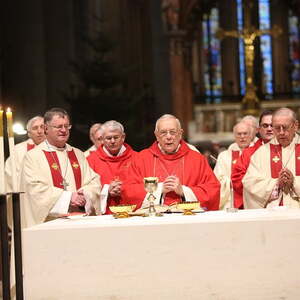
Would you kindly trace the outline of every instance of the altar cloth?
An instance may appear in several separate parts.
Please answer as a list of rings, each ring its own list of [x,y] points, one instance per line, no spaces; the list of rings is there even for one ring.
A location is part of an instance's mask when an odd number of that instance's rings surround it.
[[[126,219],[114,219],[112,215],[67,219],[58,219],[23,230],[23,254],[25,299],[88,299],[123,300],[184,299],[188,300],[211,299],[300,299],[300,264],[299,260],[300,246],[300,210],[293,210],[282,207],[278,209],[242,210],[232,214],[224,211],[206,212],[191,216],[184,216],[180,214],[165,215],[161,217],[133,217]]]

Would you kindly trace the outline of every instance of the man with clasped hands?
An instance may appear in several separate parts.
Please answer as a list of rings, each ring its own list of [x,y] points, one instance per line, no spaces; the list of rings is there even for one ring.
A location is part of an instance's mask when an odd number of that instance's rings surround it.
[[[25,155],[23,164],[21,180],[21,190],[25,192],[23,195],[24,199],[21,202],[21,207],[23,226],[26,227],[41,223],[49,219],[72,212],[85,212],[88,214],[96,212],[94,208],[99,200],[101,187],[99,176],[89,167],[88,163],[83,154],[80,150],[67,144],[70,134],[71,125],[69,116],[65,110],[58,108],[53,108],[45,113],[44,118],[46,140]]]
[[[275,137],[267,144],[263,145],[252,155],[249,167],[242,181],[244,188],[244,204],[245,208],[257,208],[283,206],[295,208],[299,208],[300,184],[300,137],[297,133],[298,127],[298,122],[295,113],[291,110],[287,108],[281,108],[273,113],[272,122],[273,131]]]

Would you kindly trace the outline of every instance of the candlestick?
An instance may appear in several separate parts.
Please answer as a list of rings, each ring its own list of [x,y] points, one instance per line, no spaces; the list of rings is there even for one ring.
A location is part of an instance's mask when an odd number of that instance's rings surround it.
[[[4,159],[5,161],[4,154],[4,144],[3,125],[3,110],[0,106],[0,194],[5,194],[6,191],[5,186],[5,174]]]
[[[9,150],[11,167],[12,181],[12,192],[17,193],[18,191],[18,181],[17,176],[15,159],[14,144],[13,122],[12,111],[9,109],[11,108],[7,108],[6,114],[7,122],[7,128],[9,144]]]

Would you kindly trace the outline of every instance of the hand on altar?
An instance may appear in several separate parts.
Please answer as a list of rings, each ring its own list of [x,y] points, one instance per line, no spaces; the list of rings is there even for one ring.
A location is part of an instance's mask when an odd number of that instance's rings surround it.
[[[288,192],[293,186],[294,181],[294,177],[291,171],[285,168],[284,168],[280,171],[279,175],[278,182],[279,187],[286,192]]]
[[[83,191],[79,191],[77,192],[73,192],[71,197],[70,206],[75,207],[81,207],[85,206],[86,202],[85,195],[84,197]]]
[[[183,196],[183,191],[182,186],[178,177],[174,175],[170,175],[172,176],[168,176],[163,183],[163,193],[167,193],[173,191],[180,196]]]
[[[120,196],[121,194],[122,181],[119,180],[119,179],[115,179],[110,183],[108,191],[109,195],[113,197]]]

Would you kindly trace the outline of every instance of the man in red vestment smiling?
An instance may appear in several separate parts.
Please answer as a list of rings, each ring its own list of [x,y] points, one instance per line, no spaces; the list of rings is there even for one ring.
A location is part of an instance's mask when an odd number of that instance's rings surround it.
[[[128,170],[132,159],[136,152],[127,144],[125,142],[125,134],[123,125],[115,120],[105,122],[98,130],[101,134],[103,144],[99,146],[97,150],[89,155],[87,159],[91,168],[100,175],[103,186],[100,194],[101,200],[101,213],[111,213],[108,207],[120,204],[122,183],[126,179]]]
[[[211,210],[217,210],[219,207],[220,184],[215,176],[206,159],[203,155],[190,149],[186,142],[183,141],[182,136],[183,130],[179,121],[175,116],[167,114],[161,117],[157,120],[154,133],[156,137],[156,141],[148,148],[137,154],[133,160],[129,170],[128,179],[123,189],[122,204],[136,204],[138,208],[143,207],[148,205],[147,196],[144,189],[143,180],[144,177],[158,177],[159,180],[158,187],[154,194],[155,198],[155,205],[160,204],[171,205],[178,202],[185,201],[199,201],[202,207]]]

